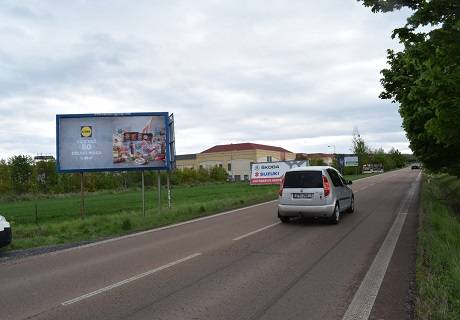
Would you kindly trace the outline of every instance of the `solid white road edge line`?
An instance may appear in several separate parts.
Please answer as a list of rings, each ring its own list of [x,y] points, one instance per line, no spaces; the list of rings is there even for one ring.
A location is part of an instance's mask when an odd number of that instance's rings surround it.
[[[169,268],[178,264],[194,258],[201,255],[201,253],[196,253],[186,257],[156,268],[135,276],[131,277],[127,279],[105,287],[70,300],[61,303],[62,306],[67,306],[83,300],[99,294],[121,286],[137,280],[153,274],[165,269]]]
[[[354,296],[352,301],[344,315],[342,320],[367,320],[369,317],[379,291],[398,240],[406,219],[408,208],[406,208],[406,204],[409,206],[414,195],[420,175],[420,174],[416,177],[416,181],[403,201],[393,224],[377,254],[372,263],[361,284]]]
[[[257,233],[272,227],[280,224],[282,222],[276,222],[276,223],[266,226],[256,230],[243,235],[233,239],[233,241],[237,241],[250,236]]]

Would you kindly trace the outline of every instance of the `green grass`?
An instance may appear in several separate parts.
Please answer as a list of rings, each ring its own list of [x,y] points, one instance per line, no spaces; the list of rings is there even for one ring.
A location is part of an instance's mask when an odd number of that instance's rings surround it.
[[[422,208],[421,223],[419,233],[419,240],[416,277],[417,284],[416,315],[418,319],[435,320],[442,319],[455,320],[460,319],[460,191],[460,179],[445,175],[439,176],[425,176],[422,193]]]
[[[171,209],[167,208],[166,192],[162,189],[162,207],[161,214],[158,210],[156,189],[146,190],[146,217],[141,214],[141,191],[111,192],[100,192],[86,195],[85,199],[86,215],[85,219],[80,219],[80,200],[79,195],[69,195],[14,202],[0,202],[0,211],[13,226],[13,243],[2,251],[76,242],[86,240],[94,240],[116,235],[120,235],[148,229],[194,218],[230,209],[275,199],[277,195],[278,186],[250,186],[245,183],[239,183],[231,184],[223,183],[195,186],[188,186],[175,187],[172,191],[173,205]],[[38,209],[38,225],[35,221],[35,204]]]

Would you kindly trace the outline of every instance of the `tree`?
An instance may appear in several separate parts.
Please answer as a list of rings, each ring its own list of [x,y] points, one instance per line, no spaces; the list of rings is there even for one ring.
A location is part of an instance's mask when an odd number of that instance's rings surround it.
[[[400,104],[399,111],[403,120],[403,126],[410,142],[410,146],[416,156],[424,163],[425,167],[434,171],[445,171],[460,176],[460,26],[460,2],[456,0],[357,0],[363,2],[365,6],[371,7],[373,12],[386,12],[405,7],[412,9],[413,13],[407,20],[406,25],[394,30],[392,37],[398,37],[405,49],[399,53],[388,49],[388,63],[391,68],[380,71],[384,77],[380,80],[385,90],[379,95],[383,99],[389,99]],[[419,29],[424,26],[429,26],[429,28]]]
[[[14,192],[18,194],[22,194],[31,191],[32,183],[31,179],[33,171],[33,159],[29,156],[18,155],[10,158],[9,157],[8,164],[10,168],[10,173],[12,188]]]
[[[46,193],[52,190],[56,186],[58,178],[56,170],[56,163],[53,159],[48,161],[38,161],[35,166],[37,185],[39,192]]]
[[[210,171],[210,179],[214,180],[215,181],[220,181],[224,182],[227,180],[228,176],[227,172],[222,167],[214,166]]]
[[[1,195],[8,194],[11,190],[11,181],[10,170],[8,165],[5,160],[0,160],[0,193]]]
[[[359,166],[358,164],[359,170],[363,170],[362,169],[363,164],[365,164],[369,162],[369,155],[370,155],[372,151],[365,141],[361,136],[356,128],[355,129],[353,135],[352,141],[352,145],[351,149],[352,153],[353,153],[358,156]]]
[[[403,155],[401,153],[398,149],[393,148],[388,152],[388,156],[391,158],[395,165],[395,167],[400,168],[404,167],[406,164],[406,157]]]

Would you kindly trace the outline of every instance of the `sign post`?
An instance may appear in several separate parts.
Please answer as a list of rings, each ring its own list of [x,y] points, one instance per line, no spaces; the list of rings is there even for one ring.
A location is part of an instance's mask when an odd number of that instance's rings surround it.
[[[161,212],[161,176],[159,171],[156,171],[157,179],[157,183],[158,201],[158,208],[160,214]]]
[[[142,177],[142,211],[144,217],[145,215],[145,191],[144,174],[144,170],[141,171]]]
[[[168,171],[167,176],[167,189],[168,205],[168,209],[171,209],[171,196],[170,179],[170,175]]]
[[[84,174],[85,173],[81,172],[80,177],[80,188],[80,217],[82,220],[85,216],[85,212],[84,197]]]

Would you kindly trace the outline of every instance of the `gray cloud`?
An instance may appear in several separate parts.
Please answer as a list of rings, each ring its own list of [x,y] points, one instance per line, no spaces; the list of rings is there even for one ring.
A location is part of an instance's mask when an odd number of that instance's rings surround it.
[[[176,116],[177,149],[179,153],[199,152],[215,144],[248,141],[281,145],[300,152],[331,151],[326,146],[335,144],[339,152],[348,152],[353,127],[358,126],[363,136],[375,147],[389,148],[394,145],[407,152],[408,147],[396,106],[378,99],[380,71],[385,65],[386,48],[399,46],[390,37],[391,30],[404,23],[407,12],[402,11],[386,15],[374,14],[355,0],[315,1],[253,1],[139,1],[134,4],[127,1],[80,1],[64,2],[50,1],[18,3],[14,1],[3,1],[0,12],[0,129],[0,158],[16,153],[54,152],[54,119],[56,113],[160,111],[174,112]],[[28,143],[15,144],[4,136],[14,127],[15,137]],[[30,135],[31,128],[37,133]]]

